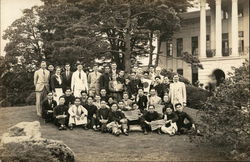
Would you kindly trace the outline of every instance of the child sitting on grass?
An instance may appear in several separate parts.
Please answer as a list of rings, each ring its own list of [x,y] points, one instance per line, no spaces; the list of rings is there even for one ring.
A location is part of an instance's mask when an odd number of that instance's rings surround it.
[[[75,100],[74,105],[71,106],[68,111],[69,115],[69,127],[71,131],[73,128],[73,126],[81,126],[84,128],[82,129],[87,129],[87,120],[88,112],[81,104],[81,99],[78,97],[76,97]]]
[[[128,136],[128,132],[127,130],[128,128],[127,123],[127,119],[125,117],[124,113],[122,111],[118,110],[118,106],[117,103],[113,103],[111,106],[111,111],[109,112],[107,128],[111,130],[112,134],[117,135],[115,136],[119,136],[122,132],[123,131],[124,134]],[[122,128],[122,131],[121,130]]]
[[[102,133],[106,133],[107,131],[108,116],[110,111],[109,107],[107,105],[105,100],[101,100],[100,105],[100,109],[98,109],[97,114],[97,118],[100,125],[100,128]]]
[[[59,105],[57,105],[54,109],[53,115],[54,115],[55,120],[55,124],[60,127],[57,129],[61,130],[65,130],[67,129],[66,126],[66,121],[68,114],[67,110],[68,110],[67,106],[64,105],[65,101],[65,99],[63,96],[59,97]]]

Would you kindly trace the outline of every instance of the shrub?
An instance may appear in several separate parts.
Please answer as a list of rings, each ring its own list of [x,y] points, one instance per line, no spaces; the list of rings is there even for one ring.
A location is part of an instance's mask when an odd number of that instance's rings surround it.
[[[187,106],[191,108],[197,109],[201,109],[204,103],[210,95],[210,93],[206,90],[190,85],[186,85],[187,97]]]
[[[230,153],[238,160],[247,160],[250,156],[249,148],[250,142],[250,105],[249,100],[250,96],[249,89],[250,85],[249,80],[249,63],[245,62],[241,67],[237,68],[233,68],[234,73],[229,73],[230,77],[226,79],[224,83],[220,84],[220,86],[216,88],[214,93],[205,103],[201,113],[201,120],[202,122],[200,128],[205,133],[203,140],[211,142],[218,145],[224,145],[233,151]]]

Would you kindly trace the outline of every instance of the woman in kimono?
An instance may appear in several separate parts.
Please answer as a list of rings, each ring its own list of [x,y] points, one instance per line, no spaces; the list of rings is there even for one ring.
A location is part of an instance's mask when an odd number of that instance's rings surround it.
[[[57,103],[58,105],[59,101],[59,97],[63,95],[63,86],[62,82],[61,69],[60,67],[56,67],[56,71],[55,74],[51,76],[51,86],[54,97],[54,99]]]
[[[85,129],[87,129],[87,120],[88,112],[81,104],[80,98],[78,97],[76,97],[75,100],[74,105],[71,106],[68,111],[69,115],[69,126],[70,130],[72,130],[74,125],[77,126],[81,126]]]

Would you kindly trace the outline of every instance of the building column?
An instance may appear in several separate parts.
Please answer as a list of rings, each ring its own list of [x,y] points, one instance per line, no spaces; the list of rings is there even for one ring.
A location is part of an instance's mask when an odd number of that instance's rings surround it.
[[[222,24],[221,20],[222,22],[221,13],[221,0],[216,0],[216,52],[215,56],[217,57],[221,57],[222,55]]]
[[[200,0],[200,58],[206,58],[206,0]]]
[[[232,0],[232,9],[231,13],[232,12],[231,24],[231,28],[232,32],[231,30],[232,35],[231,39],[232,43],[232,51],[231,55],[234,56],[238,56],[238,45],[239,41],[238,34],[238,0]]]
[[[216,43],[215,40],[216,42],[215,37],[215,8],[210,7],[210,48],[211,50],[215,50],[215,45]]]

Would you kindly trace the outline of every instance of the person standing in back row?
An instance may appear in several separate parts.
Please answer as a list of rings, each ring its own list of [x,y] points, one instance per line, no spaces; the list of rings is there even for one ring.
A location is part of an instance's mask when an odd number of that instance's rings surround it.
[[[63,83],[63,92],[64,94],[66,90],[72,87],[71,86],[72,72],[70,70],[71,67],[69,63],[66,63],[65,66],[65,72],[63,73],[62,74],[63,81],[62,79]]]
[[[41,116],[41,101],[43,101],[47,93],[48,91],[49,93],[49,81],[50,73],[46,68],[46,62],[44,61],[42,61],[40,65],[41,68],[39,70],[35,71],[34,76],[34,81],[36,96],[36,106],[37,114],[40,118]]]
[[[83,66],[80,64],[78,64],[77,67],[77,69],[72,75],[71,88],[75,97],[81,97],[81,91],[87,91],[88,93],[88,87],[87,76],[85,72],[83,70]]]
[[[179,77],[177,73],[176,75],[174,75],[173,79],[173,83],[170,84],[169,95],[171,102],[174,106],[174,110],[176,110],[175,104],[176,105],[177,103],[181,103],[181,104],[184,108],[186,105],[186,87],[184,83],[179,81]]]
[[[99,83],[99,79],[101,75],[100,71],[99,73],[98,70],[98,65],[96,64],[94,64],[93,68],[93,72],[89,73],[88,78],[89,89],[94,89],[97,94],[99,94],[100,88]]]

